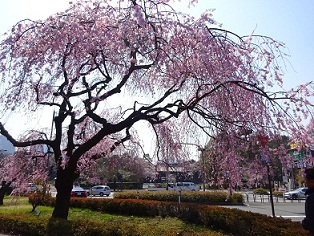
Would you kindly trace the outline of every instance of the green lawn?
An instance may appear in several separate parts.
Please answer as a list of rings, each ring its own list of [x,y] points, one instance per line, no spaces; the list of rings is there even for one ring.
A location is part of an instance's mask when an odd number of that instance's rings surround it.
[[[167,218],[157,217],[152,218],[146,217],[139,217],[104,214],[86,209],[70,208],[68,220],[87,219],[90,221],[105,224],[106,222],[114,225],[117,224],[124,224],[133,226],[138,228],[139,232],[142,232],[141,235],[149,236],[154,235],[196,235],[222,236],[227,235],[222,233],[213,231],[203,227],[184,223],[183,221],[176,218],[166,217]],[[39,206],[35,209],[41,212],[38,217],[33,213],[30,212],[32,208],[28,201],[28,197],[5,197],[3,206],[0,206],[0,214],[18,214],[27,216],[27,218],[32,217],[35,221],[39,217],[43,221],[47,223],[51,215],[53,208],[44,206]]]

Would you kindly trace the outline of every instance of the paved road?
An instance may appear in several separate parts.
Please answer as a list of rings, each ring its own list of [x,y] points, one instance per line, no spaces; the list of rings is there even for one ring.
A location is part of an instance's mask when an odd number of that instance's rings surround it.
[[[305,216],[304,204],[304,200],[287,200],[277,197],[273,198],[275,214],[278,218],[279,217],[290,219],[294,221],[300,222]],[[262,195],[254,195],[251,193],[249,194],[244,194],[245,204],[244,206],[226,206],[232,208],[237,208],[245,211],[249,211],[253,212],[267,215],[272,216],[272,211],[271,206],[270,199],[268,195],[260,196]],[[108,198],[113,198],[113,192]],[[99,198],[98,196],[94,198]]]
[[[289,219],[299,222],[305,217],[304,200],[286,200],[282,198],[273,197],[275,215],[278,217],[281,217]],[[254,196],[251,194],[245,195],[246,205],[242,206],[228,206],[226,207],[240,209],[245,211],[249,211],[253,212],[267,215],[272,216],[272,210],[270,201],[269,196]]]
[[[289,219],[300,222],[305,216],[304,206],[304,202],[298,202],[290,203],[286,202],[286,203],[281,202],[279,203],[274,203],[274,208],[275,214],[277,217],[281,217]],[[253,202],[243,206],[227,206],[225,207],[231,208],[235,208],[246,211],[263,214],[267,215],[272,216],[272,212],[271,205],[269,202],[260,203],[262,202]]]

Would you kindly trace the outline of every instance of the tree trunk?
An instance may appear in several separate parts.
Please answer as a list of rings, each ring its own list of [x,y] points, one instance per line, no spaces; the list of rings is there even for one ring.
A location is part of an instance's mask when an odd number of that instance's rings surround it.
[[[5,182],[7,181],[2,181],[0,192],[0,205],[3,205],[4,204],[3,201],[5,194],[8,190],[11,184],[15,179],[14,180],[8,183]]]
[[[70,197],[71,191],[73,187],[74,178],[74,171],[70,171],[72,170],[66,168],[66,169],[59,168],[57,172],[57,177],[55,186],[57,190],[56,200],[54,209],[52,214],[52,218],[58,218],[67,220],[70,204]]]
[[[2,187],[0,190],[0,205],[3,205],[4,204],[3,201],[5,195],[5,191]]]

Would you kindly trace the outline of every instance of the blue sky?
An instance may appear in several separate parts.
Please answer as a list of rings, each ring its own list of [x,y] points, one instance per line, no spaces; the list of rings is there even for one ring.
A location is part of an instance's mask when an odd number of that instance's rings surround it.
[[[314,29],[313,25],[314,21],[314,1],[310,0],[262,0],[200,0],[197,9],[215,8],[214,17],[217,21],[223,24],[223,28],[230,30],[240,35],[245,35],[249,34],[254,30],[256,34],[266,35],[271,37],[286,44],[287,52],[291,55],[288,59],[289,63],[285,69],[285,80],[286,88],[294,87],[298,84],[314,80]]]
[[[222,23],[224,28],[240,35],[247,35],[254,31],[258,34],[269,36],[279,41],[284,42],[290,55],[288,64],[285,70],[284,84],[287,89],[298,85],[299,84],[314,80],[314,28],[312,25],[314,22],[314,0],[219,0],[199,0],[199,4],[194,8],[188,9],[188,12],[196,16],[206,9],[214,8],[214,18],[220,23]],[[68,5],[69,0],[2,0],[0,11],[0,34],[3,33],[19,20],[27,18],[34,19],[42,19],[56,12],[64,10]],[[188,8],[182,8],[186,4],[182,3],[175,8],[186,12]],[[47,125],[50,126],[50,119]],[[188,0],[182,0],[184,3]]]

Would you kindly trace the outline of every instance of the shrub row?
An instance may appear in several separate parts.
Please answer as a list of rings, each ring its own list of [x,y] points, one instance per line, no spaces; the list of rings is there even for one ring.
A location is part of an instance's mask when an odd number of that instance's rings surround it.
[[[302,228],[300,224],[283,218],[272,218],[272,217],[256,213],[242,211],[237,209],[231,209],[222,207],[187,203],[181,203],[166,201],[145,200],[135,199],[91,199],[73,198],[71,201],[71,207],[78,207],[91,209],[106,213],[139,216],[144,216],[153,217],[157,216],[166,217],[166,216],[177,217],[189,223],[203,225],[209,228],[226,232],[236,236],[268,235],[285,236],[302,236],[307,234]],[[50,205],[52,201],[49,196],[41,202]],[[33,200],[30,196],[30,202]]]
[[[35,217],[31,215],[28,217],[24,216],[26,215],[14,214],[0,214],[0,228],[2,233],[12,234],[17,235],[29,236],[46,235],[46,231],[47,223],[44,218],[35,218]]]
[[[15,235],[32,236],[57,236],[86,236],[99,235],[122,236],[135,236],[142,235],[140,229],[133,224],[129,222],[114,222],[106,221],[106,224],[85,220],[73,220],[71,221],[51,218],[48,222],[48,218],[44,218],[30,215],[29,216],[21,215],[8,214],[0,215],[0,226],[1,232]],[[165,235],[175,235],[173,234],[169,234],[165,233]]]
[[[270,194],[268,189],[261,188],[257,188],[252,190],[253,194],[260,195],[268,195]],[[272,191],[273,196],[278,197],[283,197],[284,192],[282,191],[274,191],[273,189],[273,193]]]
[[[181,191],[183,192],[175,191],[138,191],[132,190],[134,191],[115,192],[115,199],[139,199],[148,200],[169,201],[178,202],[180,196],[180,202],[192,203],[213,204],[218,205],[243,204],[244,201],[242,193],[235,193],[231,195],[233,196],[228,197],[228,193],[224,191],[205,191],[207,192],[200,191],[196,192],[188,191]]]

